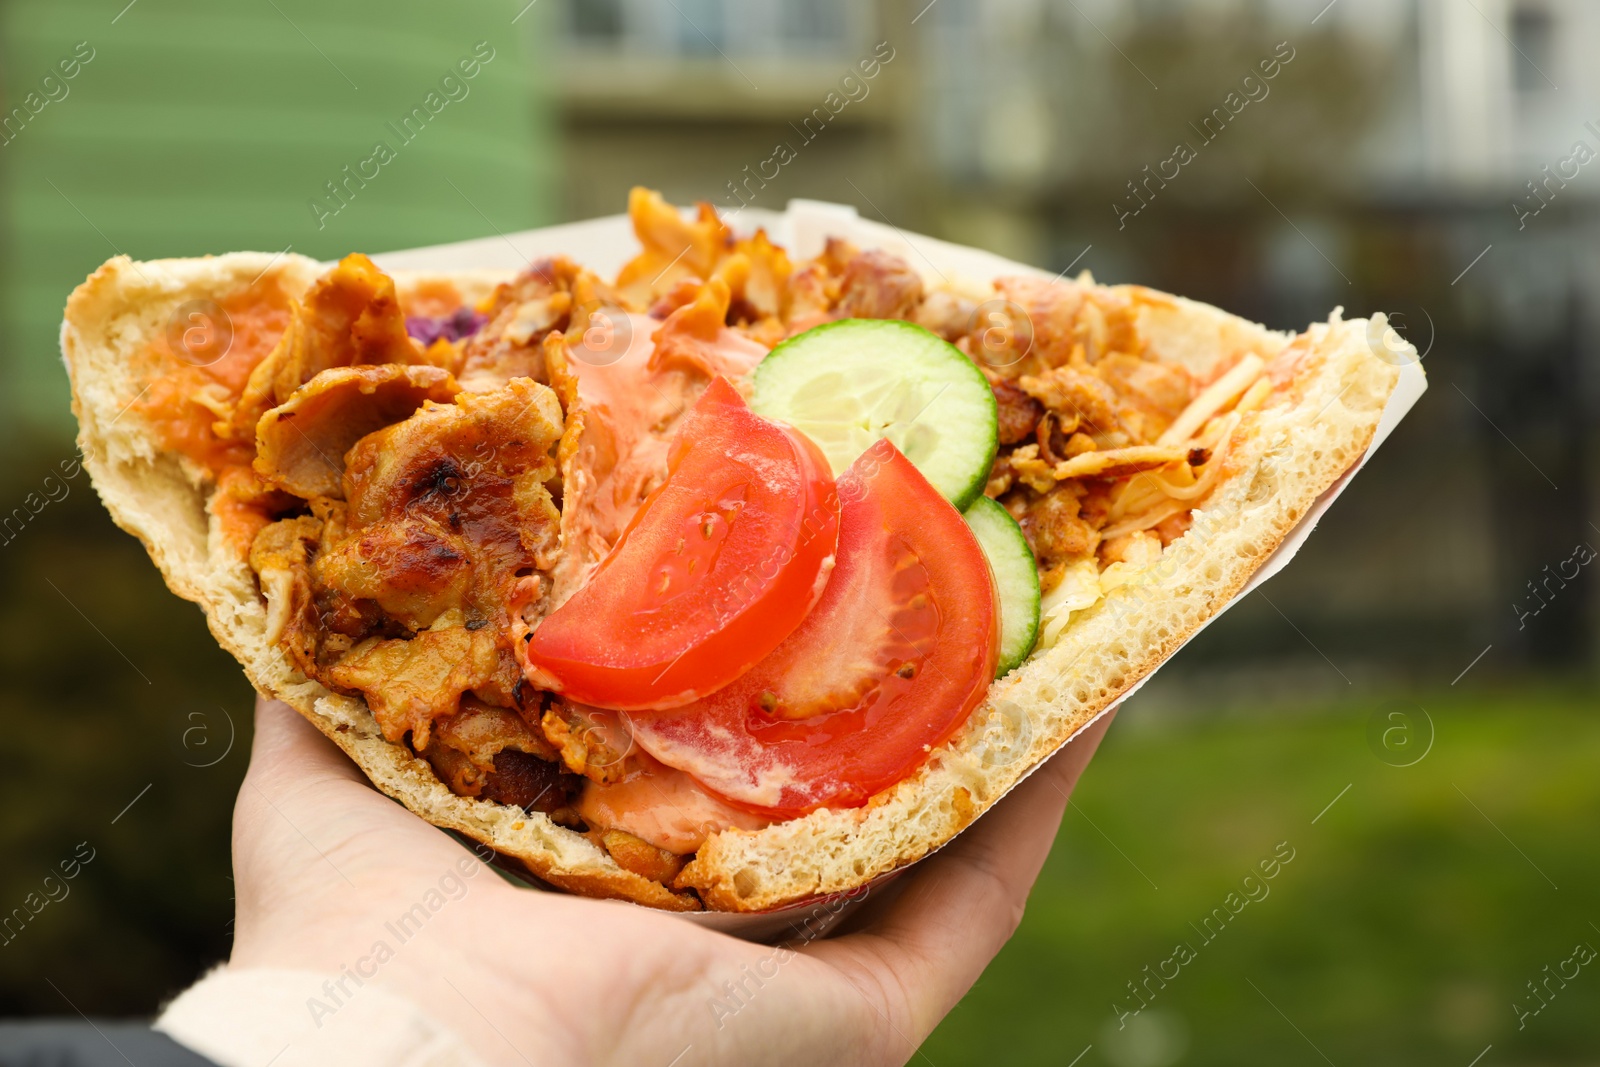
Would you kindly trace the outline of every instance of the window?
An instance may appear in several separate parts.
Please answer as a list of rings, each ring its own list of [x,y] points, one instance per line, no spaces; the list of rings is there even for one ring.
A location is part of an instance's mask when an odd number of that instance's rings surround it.
[[[718,0],[676,0],[671,12],[676,15],[678,46],[681,53],[694,56],[705,55],[714,56],[726,48],[727,26],[722,3]]]
[[[1521,4],[1513,12],[1511,23],[1511,42],[1516,54],[1512,58],[1515,89],[1522,93],[1537,92],[1552,87],[1550,71],[1554,61],[1554,20],[1548,9],[1538,4]]]
[[[844,37],[848,19],[843,0],[785,0],[778,8],[780,19],[780,36],[785,45],[799,52],[837,52],[845,46]]]
[[[573,36],[587,43],[603,44],[616,42],[622,35],[623,25],[622,0],[571,0],[571,25]]]

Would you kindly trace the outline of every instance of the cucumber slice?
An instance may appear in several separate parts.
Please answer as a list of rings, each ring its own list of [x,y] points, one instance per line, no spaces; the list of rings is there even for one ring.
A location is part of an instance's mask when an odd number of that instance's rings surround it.
[[[778,345],[757,365],[749,403],[758,414],[788,423],[806,434],[824,451],[837,477],[880,438],[888,438],[945,497],[962,510],[982,493],[998,448],[997,406],[991,387],[973,362],[959,350],[924,328],[896,320],[847,319],[819,326]]]
[[[1002,506],[988,497],[981,496],[964,512],[964,517],[989,561],[999,593],[1001,641],[995,677],[1002,677],[1021,664],[1033,650],[1039,632],[1041,599],[1039,578],[1033,554],[1018,524]]]

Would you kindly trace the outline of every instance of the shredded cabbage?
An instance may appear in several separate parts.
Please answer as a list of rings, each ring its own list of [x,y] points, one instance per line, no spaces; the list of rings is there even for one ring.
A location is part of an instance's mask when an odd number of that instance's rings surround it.
[[[1091,607],[1102,598],[1098,561],[1091,557],[1067,565],[1064,575],[1058,585],[1042,597],[1041,604],[1041,628],[1036,650],[1052,647],[1057,641],[1067,625],[1073,613]]]

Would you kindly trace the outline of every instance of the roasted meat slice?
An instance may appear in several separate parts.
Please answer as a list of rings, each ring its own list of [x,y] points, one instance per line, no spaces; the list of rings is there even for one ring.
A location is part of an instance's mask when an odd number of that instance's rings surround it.
[[[750,373],[767,353],[765,346],[725,326],[732,295],[727,284],[719,278],[694,288],[694,299],[675,309],[653,334],[654,347],[647,369],[655,374],[678,367],[705,379],[720,375],[736,380]]]
[[[616,279],[617,289],[634,305],[647,308],[655,299],[685,278],[710,279],[721,257],[733,243],[732,234],[709,203],[701,202],[694,221],[686,220],[676,207],[669,204],[656,192],[636,187],[629,192],[629,213],[635,232],[643,247],[639,254],[622,267]]]
[[[994,382],[992,388],[996,398],[998,410],[998,429],[999,443],[1004,446],[1020,443],[1034,436],[1044,409],[1040,402],[1012,383],[1006,381]]]
[[[272,485],[301,497],[343,498],[342,480],[346,454],[357,441],[375,431],[404,420],[429,400],[441,403],[451,400],[459,390],[451,373],[438,367],[389,365],[337,367],[320,372],[282,404],[266,412],[257,424],[254,469]]]
[[[559,813],[570,810],[572,802],[582,789],[582,779],[565,771],[560,764],[514,749],[507,749],[497,754],[493,761],[494,769],[484,780],[480,795],[501,804],[557,815],[557,821],[563,821]]]
[[[586,322],[594,309],[617,305],[620,299],[594,275],[567,258],[557,256],[538,261],[514,281],[498,287],[489,305],[489,322],[465,343],[459,375],[463,389],[473,392],[490,391],[519,376],[543,382],[548,381],[544,357],[544,339],[554,330],[565,330],[578,320]]]
[[[386,738],[397,743],[411,732],[413,746],[420,751],[428,748],[433,721],[456,713],[461,697],[493,673],[498,661],[497,646],[501,636],[486,628],[475,629],[454,625],[421,632],[408,639],[371,638],[358,644],[326,672],[327,681],[342,689],[361,692]]]
[[[541,724],[544,736],[559,753],[568,770],[602,784],[615,784],[638,772],[647,758],[635,746],[631,731],[621,713],[556,699],[544,713]]]
[[[495,393],[462,394],[454,405],[428,402],[408,419],[363,438],[350,452],[343,483],[347,501],[340,538],[326,540],[312,568],[322,618],[329,629],[360,641],[328,675],[334,685],[363,692],[388,737],[395,741],[412,729],[417,748],[425,748],[429,720],[453,712],[462,693],[477,690],[498,700],[507,697],[511,602],[517,588],[551,569],[558,550],[559,516],[546,484],[556,474],[552,450],[564,427],[559,403],[549,387],[517,378]],[[517,596],[519,604],[536,603],[537,597]]]
[[[282,646],[303,673],[315,677],[320,639],[319,617],[311,575],[311,561],[323,532],[324,521],[314,516],[300,516],[277,521],[264,528],[255,536],[248,561],[257,576],[268,606],[266,641]]]
[[[733,320],[749,323],[767,319],[781,319],[784,313],[786,289],[793,267],[784,249],[772,243],[764,230],[758,229],[751,238],[738,240],[731,254],[720,261],[715,275],[727,284],[732,296],[730,316]]]
[[[1154,442],[1187,408],[1197,392],[1193,376],[1180,364],[1150,360],[1119,352],[1108,356],[1095,365],[1095,371],[1120,395],[1144,416],[1143,437]]]
[[[787,333],[791,336],[831,320],[834,316],[832,309],[838,298],[838,278],[829,272],[824,264],[814,261],[799,268],[791,275],[787,296],[786,321]]]
[[[479,568],[473,541],[430,516],[403,511],[390,519],[363,527],[344,540],[331,543],[316,563],[315,572],[320,588],[325,591],[324,618],[330,629],[358,639],[380,629],[385,617],[403,631],[422,631],[451,616],[461,624],[485,622],[473,589]]]
[[[458,609],[465,625],[490,619],[503,628],[506,601],[518,571],[547,571],[557,547],[559,517],[545,484],[556,474],[552,450],[564,426],[556,395],[546,386],[518,378],[494,393],[462,394],[456,404],[427,404],[408,419],[363,438],[350,452],[343,485],[349,505],[346,538],[317,560],[320,584],[377,602],[411,629],[429,628],[445,612]]]
[[[1092,365],[1111,353],[1144,353],[1148,348],[1139,328],[1140,304],[1128,293],[1065,280],[1016,276],[997,279],[995,286],[998,297],[1019,310],[1026,320],[1027,351],[1018,355],[1025,356],[1007,368],[1007,375],[1034,374],[1078,359]]]
[[[320,278],[293,309],[286,329],[273,351],[254,369],[235,408],[232,423],[235,436],[246,441],[254,438],[257,421],[269,409],[285,403],[300,387],[323,371],[342,366],[427,363],[422,349],[409,335],[393,281],[362,254],[351,254]]]
[[[947,341],[955,342],[977,327],[987,325],[976,320],[977,304],[972,300],[940,289],[927,295],[912,316],[912,321],[937,334]]]
[[[920,275],[901,257],[879,250],[873,249],[857,253],[845,266],[840,282],[839,316],[845,318],[913,319],[923,298],[923,284]]]
[[[1019,379],[1020,387],[1050,411],[1059,415],[1062,432],[1077,430],[1081,426],[1094,435],[1123,434],[1128,440],[1116,443],[1143,443],[1136,435],[1139,421],[1131,417],[1137,413],[1111,386],[1090,368],[1068,364],[1048,370],[1037,376],[1025,375]]]
[[[1020,520],[1021,528],[1042,565],[1046,567],[1059,561],[1085,556],[1095,552],[1100,539],[1097,531],[1080,516],[1081,502],[1075,486],[1063,485],[1040,497],[1028,505]]]
[[[999,279],[995,284],[998,298],[1006,302],[1007,318],[1017,318],[1014,308],[1027,323],[1027,352],[1016,352],[1017,362],[999,359],[993,361],[996,365],[1006,363],[1009,374],[1035,373],[1067,363],[1074,349],[1080,342],[1079,317],[1086,300],[1084,288],[1070,281],[1051,282],[1041,278],[1019,276]]]

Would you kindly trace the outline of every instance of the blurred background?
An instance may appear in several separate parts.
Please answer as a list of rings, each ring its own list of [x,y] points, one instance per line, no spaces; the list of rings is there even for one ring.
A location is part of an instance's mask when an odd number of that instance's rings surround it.
[[[1591,711],[1597,649],[1593,487],[1600,358],[1600,5],[1576,0],[466,0],[453,4],[255,0],[0,0],[5,117],[0,118],[0,714],[0,920],[66,859],[84,860],[66,895],[0,933],[0,1013],[146,1015],[229,950],[228,818],[249,745],[249,689],[191,606],[168,594],[137,542],[113,528],[75,462],[72,419],[55,337],[67,292],[109,255],[182,256],[247,248],[333,257],[480,236],[621,211],[630,185],[649,184],[676,201],[780,208],[793,196],[841,201],[899,227],[979,246],[1044,267],[1176,291],[1280,328],[1299,329],[1341,304],[1356,315],[1385,310],[1426,356],[1431,389],[1287,571],[1203,633],[1127,705],[1077,796],[1019,935],[916,1058],[934,1064],[1584,1064],[1600,1062],[1600,973],[1550,980],[1600,943],[1600,725]],[[494,56],[375,180],[338,200],[327,189],[475,47]],[[1290,855],[1278,875],[1220,931],[1204,922],[1262,861]],[[1195,951],[1173,979],[1171,957],[1181,941]]]

